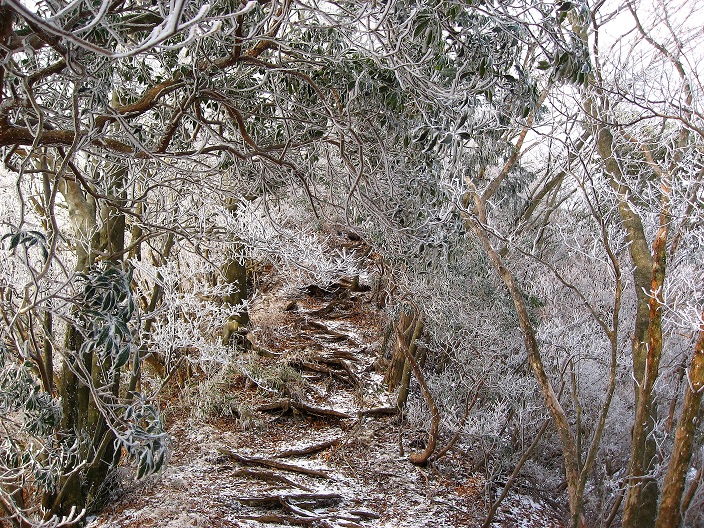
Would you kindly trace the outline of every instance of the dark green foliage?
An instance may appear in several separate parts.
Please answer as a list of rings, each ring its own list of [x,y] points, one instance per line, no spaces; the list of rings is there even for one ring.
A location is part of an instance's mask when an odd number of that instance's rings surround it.
[[[81,313],[87,329],[87,335],[81,349],[82,355],[96,351],[109,373],[115,372],[125,365],[130,358],[132,335],[128,325],[135,311],[135,305],[131,289],[132,271],[124,272],[115,263],[107,263],[103,269],[93,270],[89,273],[79,275],[78,279],[84,282],[84,290]]]
[[[24,246],[26,251],[33,247],[38,247],[45,262],[48,257],[48,249],[46,237],[43,233],[33,230],[29,230],[27,231],[20,231],[5,234],[0,240],[3,242],[9,239],[9,250],[14,251],[19,246]]]
[[[158,472],[168,459],[170,452],[170,443],[169,438],[164,431],[164,426],[158,409],[141,394],[136,393],[132,404],[125,408],[123,418],[129,425],[122,443],[130,455],[136,462],[138,479]]]
[[[34,367],[30,361],[25,361],[19,365],[11,359],[5,346],[0,343],[0,416],[5,417],[16,413],[20,413],[27,432],[32,436],[43,438],[49,437],[56,426],[60,423],[61,411],[59,404],[52,396],[43,391],[34,374]]]
[[[34,509],[40,502],[49,512],[48,516],[70,517],[84,509],[89,510],[99,504],[103,484],[117,466],[123,449],[135,463],[137,479],[158,472],[170,455],[170,442],[157,407],[143,395],[125,390],[139,372],[138,349],[133,340],[136,305],[132,289],[132,272],[123,270],[119,263],[108,262],[76,277],[83,291],[72,303],[74,318],[69,343],[77,344],[77,350],[67,349],[58,394],[47,393],[40,382],[38,356],[25,357],[4,343],[0,343],[0,420],[4,433],[0,448],[0,471],[9,476],[2,481],[6,492],[23,487],[27,500],[19,501],[11,507],[12,513],[38,519],[43,516]],[[14,235],[15,246],[33,238]]]

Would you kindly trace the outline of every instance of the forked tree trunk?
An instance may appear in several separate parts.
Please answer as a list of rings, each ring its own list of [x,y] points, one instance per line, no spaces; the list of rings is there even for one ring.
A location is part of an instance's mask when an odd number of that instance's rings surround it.
[[[671,210],[672,176],[677,170],[678,154],[667,169],[663,169],[656,163],[650,150],[644,147],[644,153],[648,163],[659,178],[661,195],[659,226],[652,247],[652,267],[650,288],[648,292],[648,336],[647,359],[644,375],[640,384],[640,392],[636,404],[636,414],[633,431],[633,439],[641,440],[641,445],[633,444],[632,454],[639,454],[636,450],[644,444],[643,458],[632,457],[631,462],[633,471],[630,475],[645,475],[655,463],[655,452],[651,453],[650,442],[655,443],[650,433],[656,424],[657,410],[654,395],[654,389],[659,373],[659,365],[663,348],[663,337],[662,322],[664,305],[663,294],[665,287],[665,278],[667,255],[667,245],[671,220]],[[649,479],[629,490],[624,511],[624,526],[643,526],[634,522],[640,522],[643,515],[638,506],[645,503],[649,511],[657,504],[658,489],[654,479]],[[682,147],[688,140],[689,132],[684,128],[679,134],[678,143]],[[640,500],[636,503],[631,494],[637,497],[640,486]],[[656,518],[653,514],[652,520],[646,519],[650,526]]]
[[[609,184],[618,198],[618,211],[626,236],[633,269],[633,281],[636,297],[636,312],[632,346],[632,354],[634,385],[634,395],[637,408],[641,407],[647,416],[645,422],[641,422],[639,428],[634,427],[631,437],[631,452],[629,471],[628,495],[624,509],[623,528],[653,528],[657,508],[658,490],[656,482],[645,478],[655,467],[656,445],[651,433],[657,418],[657,410],[650,400],[651,395],[642,393],[640,387],[646,371],[649,318],[649,293],[652,268],[652,257],[640,217],[630,204],[630,189],[624,184],[625,179],[618,161],[614,155],[614,137],[600,111],[600,92],[590,91],[585,94],[583,102],[587,119],[586,128],[595,138],[597,152],[603,161],[605,172],[609,179]],[[589,48],[589,29],[582,18],[570,11],[568,15],[573,31]],[[598,76],[594,72],[589,75],[589,84],[599,86]],[[644,396],[648,401],[641,401]]]
[[[629,204],[629,191],[621,182],[625,181],[620,166],[614,156],[613,147],[614,137],[606,127],[600,127],[597,131],[597,149],[604,162],[610,183],[618,198],[618,209],[621,222],[625,230],[633,269],[633,283],[636,296],[636,312],[632,344],[632,354],[636,415],[641,417],[635,419],[631,437],[631,449],[629,467],[629,485],[624,507],[623,528],[652,528],[655,521],[659,491],[656,481],[648,476],[655,470],[657,445],[652,434],[657,418],[657,408],[652,401],[652,390],[643,390],[646,377],[652,378],[652,364],[648,364],[648,354],[649,332],[651,321],[649,293],[651,289],[654,264],[641,219]]]
[[[417,373],[412,364],[417,361],[418,353],[416,342],[421,337],[423,329],[423,324],[422,317],[417,313],[415,319],[409,328],[412,332],[407,346],[400,349],[400,352],[404,354],[404,359],[403,368],[397,400],[397,407],[400,411],[404,408],[407,401],[410,388],[411,371],[416,373],[417,378],[421,384],[421,389],[428,391],[424,386],[424,382],[419,367]]]
[[[384,382],[388,391],[393,391],[397,389],[402,380],[406,363],[406,351],[411,346],[413,329],[415,325],[415,320],[416,314],[412,313],[408,313],[404,311],[400,315],[395,327],[395,340],[394,347],[390,362],[385,375]]]

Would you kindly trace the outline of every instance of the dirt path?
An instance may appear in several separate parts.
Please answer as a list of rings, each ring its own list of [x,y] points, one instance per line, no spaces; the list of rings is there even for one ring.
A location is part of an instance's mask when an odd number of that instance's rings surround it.
[[[231,392],[240,403],[233,418],[201,421],[174,413],[170,429],[175,448],[171,463],[161,476],[142,483],[126,484],[123,496],[89,523],[90,528],[208,527],[301,526],[340,527],[434,527],[479,526],[485,513],[484,484],[481,475],[473,474],[461,452],[451,453],[431,468],[414,468],[400,452],[401,428],[397,417],[386,412],[393,404],[373,366],[379,354],[384,317],[374,306],[368,292],[352,292],[344,288],[324,290],[314,284],[304,289],[288,288],[272,280],[254,299],[250,309],[254,353],[237,358],[238,374],[226,379],[228,385],[219,389]],[[554,514],[539,505],[522,504],[498,517],[497,526],[560,526]],[[414,435],[405,430],[403,440],[406,446],[424,442],[422,431]]]

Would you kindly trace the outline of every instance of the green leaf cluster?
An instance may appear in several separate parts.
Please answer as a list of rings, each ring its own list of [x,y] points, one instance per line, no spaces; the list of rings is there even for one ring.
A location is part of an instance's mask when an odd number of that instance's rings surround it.
[[[48,246],[46,236],[39,231],[33,230],[22,231],[21,229],[13,233],[6,233],[0,240],[3,242],[9,239],[9,245],[8,250],[13,251],[20,246],[24,247],[26,251],[33,247],[37,247],[40,251],[43,261],[48,260]]]
[[[0,419],[15,414],[20,414],[26,432],[32,436],[43,438],[49,437],[61,420],[61,409],[58,401],[42,390],[34,374],[33,365],[29,360],[19,364],[10,357],[7,349],[4,345],[0,345]]]
[[[78,278],[83,282],[82,316],[87,326],[87,337],[82,346],[83,353],[97,351],[103,363],[107,363],[108,371],[115,372],[128,362],[132,349],[132,335],[129,325],[136,308],[131,287],[132,272],[122,270],[119,264],[108,262],[101,268],[92,270],[86,274],[80,274]]]
[[[158,472],[168,460],[171,448],[170,438],[164,429],[164,425],[158,409],[141,395],[137,393],[133,404],[127,407],[124,412],[124,418],[130,426],[125,435],[120,438],[120,442],[137,463],[137,478],[139,479]]]

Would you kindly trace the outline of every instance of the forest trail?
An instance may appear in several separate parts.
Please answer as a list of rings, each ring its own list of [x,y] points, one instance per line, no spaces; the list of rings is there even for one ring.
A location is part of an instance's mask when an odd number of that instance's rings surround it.
[[[274,271],[264,277],[250,306],[250,351],[237,358],[234,368],[222,373],[207,390],[193,390],[190,401],[177,398],[164,406],[175,449],[170,464],[162,474],[140,483],[122,482],[122,496],[88,524],[90,528],[270,527],[289,526],[343,527],[480,527],[486,512],[484,478],[472,469],[469,456],[458,447],[429,467],[419,469],[408,462],[409,451],[423,449],[427,433],[402,427],[391,396],[385,391],[382,374],[376,372],[387,318],[375,305],[370,291],[351,291],[348,284],[292,288]],[[555,513],[540,505],[522,500],[498,516],[495,526],[561,526]],[[205,418],[181,408],[207,409]]]

